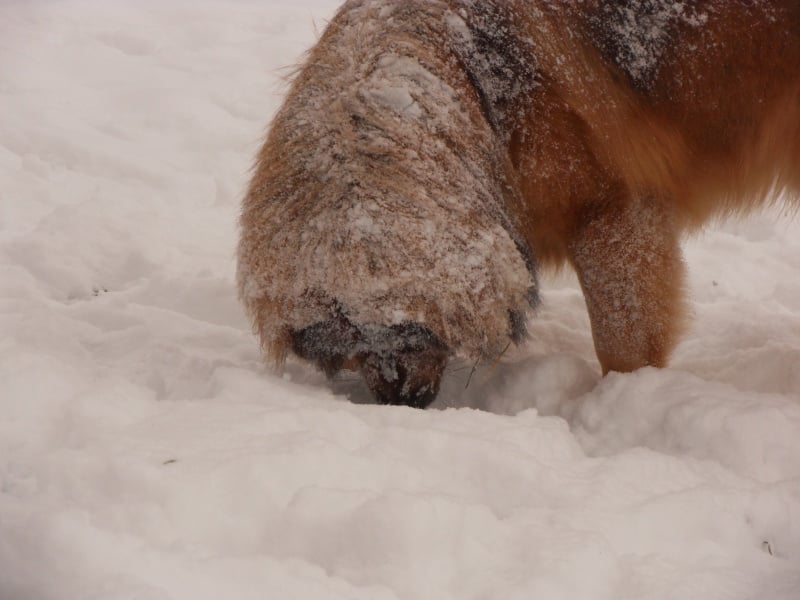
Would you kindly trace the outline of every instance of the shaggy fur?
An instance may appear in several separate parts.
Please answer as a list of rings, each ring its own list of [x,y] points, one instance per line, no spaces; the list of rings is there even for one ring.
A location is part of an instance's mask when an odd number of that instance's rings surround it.
[[[434,397],[447,357],[491,358],[524,335],[524,314],[537,303],[536,265],[575,267],[588,305],[597,354],[604,372],[665,364],[684,323],[680,235],[719,215],[743,212],[779,196],[795,198],[800,187],[800,4],[795,0],[352,0],[345,3],[309,55],[273,123],[243,205],[238,278],[241,296],[267,354],[280,363],[291,350],[332,374],[342,367],[360,370],[380,401],[424,405]]]

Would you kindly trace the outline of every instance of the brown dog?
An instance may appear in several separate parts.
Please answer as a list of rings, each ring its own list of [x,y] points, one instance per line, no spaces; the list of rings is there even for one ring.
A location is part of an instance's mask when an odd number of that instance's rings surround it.
[[[298,74],[264,144],[243,208],[238,277],[240,292],[267,354],[280,364],[291,350],[332,375],[342,368],[360,370],[379,402],[425,406],[434,398],[448,357],[491,358],[525,335],[525,315],[537,302],[536,266],[570,264],[577,270],[589,311],[597,354],[604,372],[664,365],[684,323],[680,236],[715,215],[736,213],[800,189],[800,1],[780,0],[350,0],[340,9]]]

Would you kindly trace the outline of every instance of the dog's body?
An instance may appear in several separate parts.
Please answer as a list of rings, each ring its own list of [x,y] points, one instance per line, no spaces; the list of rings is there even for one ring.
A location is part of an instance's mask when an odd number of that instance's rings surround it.
[[[380,401],[421,406],[433,400],[448,356],[493,357],[524,335],[524,314],[537,303],[536,265],[571,264],[577,271],[589,310],[596,350],[604,372],[665,364],[684,321],[680,235],[717,215],[741,212],[778,196],[795,197],[800,189],[800,4],[795,0],[352,0],[343,6],[309,56],[273,124],[244,203],[239,259],[240,292],[267,352],[280,362],[291,350],[332,374],[341,368],[359,369]]]

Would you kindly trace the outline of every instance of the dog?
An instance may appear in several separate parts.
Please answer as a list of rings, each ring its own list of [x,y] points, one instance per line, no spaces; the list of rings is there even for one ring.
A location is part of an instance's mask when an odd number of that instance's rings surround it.
[[[280,365],[291,352],[332,376],[343,369],[360,372],[378,402],[424,407],[436,397],[443,372],[450,358],[493,359],[526,336],[526,319],[539,301],[537,270],[569,265],[576,271],[587,305],[595,347],[603,373],[665,365],[686,321],[681,237],[714,217],[742,213],[779,198],[796,198],[800,189],[800,2],[786,0],[349,0],[341,7],[298,72],[268,134],[243,203],[237,274],[239,293],[267,356]]]

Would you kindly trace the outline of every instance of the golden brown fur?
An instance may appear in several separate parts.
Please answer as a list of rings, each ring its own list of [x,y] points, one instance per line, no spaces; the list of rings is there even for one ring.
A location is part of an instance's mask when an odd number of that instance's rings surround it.
[[[244,206],[239,257],[241,294],[268,352],[280,360],[292,349],[332,373],[345,366],[360,369],[366,377],[399,382],[392,393],[373,389],[381,400],[425,404],[435,395],[445,355],[491,356],[520,335],[526,303],[535,304],[534,260],[545,266],[572,265],[578,274],[589,310],[597,353],[604,372],[665,364],[684,323],[681,235],[720,215],[745,212],[777,197],[796,198],[800,187],[800,4],[795,0],[593,0],[587,1],[477,0],[351,0],[340,10],[299,74],[263,148]],[[429,221],[448,241],[438,244],[413,232]],[[453,250],[471,270],[437,269]],[[407,381],[419,379],[427,394],[409,401]],[[322,254],[305,253],[308,244],[326,250],[322,275],[314,269]],[[352,272],[366,285],[354,294],[345,282]],[[340,224],[330,232],[313,219]],[[304,237],[284,255],[283,246]],[[439,199],[457,195],[461,204]]]
[[[586,297],[602,369],[628,371],[647,364],[663,366],[683,325],[681,259],[678,244],[681,232],[696,228],[713,216],[746,211],[784,192],[796,196],[800,182],[800,7],[795,2],[704,2],[678,3],[692,8],[703,22],[676,19],[651,81],[634,82],[607,53],[593,45],[574,48],[566,66],[553,67],[554,77],[532,103],[519,142],[510,150],[519,169],[527,208],[525,235],[538,259],[550,263],[570,262],[577,269]],[[588,20],[586,6],[572,13],[573,19]],[[632,302],[644,309],[634,312],[625,306]],[[602,16],[602,1],[593,6]],[[627,2],[633,7],[648,3]]]

